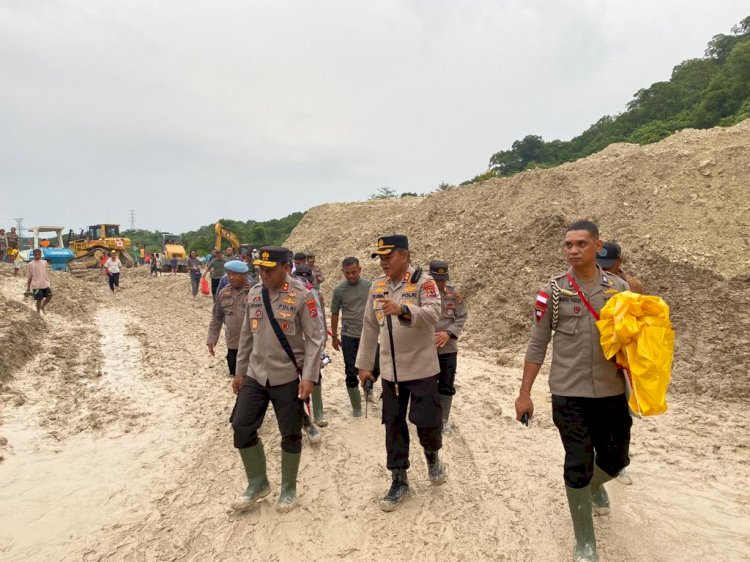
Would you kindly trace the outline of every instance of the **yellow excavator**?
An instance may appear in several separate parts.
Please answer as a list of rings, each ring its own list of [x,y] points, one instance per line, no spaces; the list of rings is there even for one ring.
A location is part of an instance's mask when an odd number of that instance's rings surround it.
[[[102,258],[113,250],[116,250],[124,266],[130,267],[134,264],[133,259],[127,251],[131,245],[130,238],[120,237],[119,225],[113,224],[98,224],[89,227],[87,232],[82,231],[77,235],[70,230],[68,236],[68,248],[73,251],[76,257],[68,263],[71,269],[94,268],[99,266]]]
[[[216,236],[215,243],[215,249],[221,250],[222,239],[226,239],[233,248],[236,254],[246,254],[252,256],[252,246],[245,244],[241,244],[239,238],[231,231],[223,227],[220,222],[216,222],[214,228]]]

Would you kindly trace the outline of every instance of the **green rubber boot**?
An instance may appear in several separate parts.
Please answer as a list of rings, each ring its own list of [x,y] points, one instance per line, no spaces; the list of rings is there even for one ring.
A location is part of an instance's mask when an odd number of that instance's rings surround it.
[[[596,550],[596,541],[593,522],[591,493],[589,485],[584,488],[577,489],[566,487],[566,492],[572,519],[576,541],[576,545],[573,554],[573,558],[575,562],[597,562],[598,558]]]
[[[352,407],[353,415],[355,417],[362,417],[361,400],[361,394],[358,386],[353,388],[347,387],[347,389]]]
[[[296,481],[301,457],[301,453],[289,453],[282,450],[282,461],[281,465],[282,475],[281,490],[277,502],[277,511],[281,513],[285,513],[291,510],[296,504]]]
[[[452,433],[452,428],[449,424],[449,418],[452,404],[453,396],[440,395],[440,399],[442,411],[442,433],[445,435]]]
[[[323,411],[322,388],[322,384],[318,384],[313,387],[311,398],[314,421],[319,427],[326,427],[328,424]]]
[[[608,515],[611,510],[608,495],[603,485],[604,483],[613,479],[610,475],[605,472],[594,462],[594,471],[592,479],[590,483],[592,498],[593,509],[595,515]]]
[[[267,478],[266,469],[266,460],[262,442],[258,441],[256,445],[252,447],[238,449],[247,475],[248,485],[244,494],[238,497],[232,502],[231,507],[238,511],[243,511],[255,508],[259,505],[258,500],[266,496],[270,493],[270,486]]]

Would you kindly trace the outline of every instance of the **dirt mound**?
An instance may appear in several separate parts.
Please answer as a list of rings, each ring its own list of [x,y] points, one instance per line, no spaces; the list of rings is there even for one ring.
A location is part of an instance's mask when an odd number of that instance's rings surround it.
[[[377,275],[379,268],[368,256],[378,235],[399,232],[409,235],[415,264],[423,264],[438,257],[452,263],[452,278],[466,295],[470,316],[463,342],[472,348],[496,353],[500,362],[507,362],[523,348],[528,336],[533,295],[543,281],[566,268],[560,249],[565,226],[577,218],[590,218],[598,223],[604,237],[622,244],[628,270],[642,279],[649,293],[661,295],[671,306],[677,336],[673,390],[746,398],[750,392],[744,368],[750,363],[750,236],[750,203],[746,195],[750,174],[750,119],[729,129],[685,130],[657,144],[645,146],[617,144],[587,158],[549,170],[537,170],[417,198],[324,205],[311,209],[285,242],[293,250],[317,249],[318,262],[331,279],[323,287],[328,296],[338,280],[339,261],[348,254],[361,258],[367,276]]]

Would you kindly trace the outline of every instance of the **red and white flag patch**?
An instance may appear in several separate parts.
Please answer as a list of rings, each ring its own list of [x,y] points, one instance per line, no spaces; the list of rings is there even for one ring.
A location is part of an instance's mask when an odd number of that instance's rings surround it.
[[[308,299],[306,302],[307,307],[311,318],[317,318],[318,314],[316,303],[314,299]]]
[[[537,323],[540,323],[543,316],[546,311],[548,304],[549,295],[543,291],[539,291],[536,297],[534,308],[535,308],[535,319]]]

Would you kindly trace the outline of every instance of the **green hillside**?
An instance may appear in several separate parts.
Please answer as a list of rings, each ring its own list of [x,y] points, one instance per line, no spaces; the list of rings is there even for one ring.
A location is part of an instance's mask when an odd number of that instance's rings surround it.
[[[625,111],[615,116],[604,116],[581,134],[568,141],[554,140],[545,142],[541,136],[530,134],[512,144],[510,149],[497,152],[490,157],[488,171],[462,183],[462,185],[501,176],[509,176],[530,168],[554,166],[588,156],[615,142],[646,144],[656,142],[683,128],[708,128],[716,126],[730,126],[750,117],[750,16],[732,28],[730,35],[721,34],[714,36],[708,44],[704,57],[684,61],[675,67],[668,81],[658,82],[636,92]]]
[[[285,217],[261,222],[252,220],[244,221],[239,221],[228,219],[220,219],[219,222],[227,229],[233,232],[243,244],[249,244],[255,247],[266,245],[280,245],[305,214],[301,212],[295,212]],[[214,222],[192,231],[181,233],[183,244],[187,250],[197,250],[200,256],[210,252],[214,247],[215,241]],[[162,231],[137,230],[133,231],[127,230],[122,235],[129,237],[134,247],[144,243],[148,252],[161,252]],[[223,241],[222,248],[229,246],[227,242]]]

